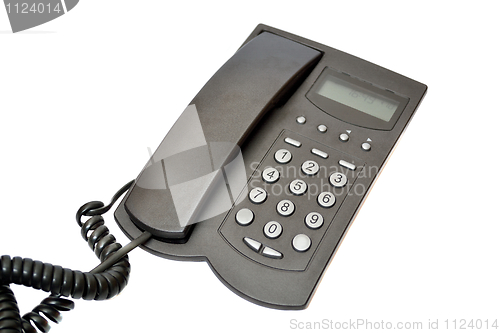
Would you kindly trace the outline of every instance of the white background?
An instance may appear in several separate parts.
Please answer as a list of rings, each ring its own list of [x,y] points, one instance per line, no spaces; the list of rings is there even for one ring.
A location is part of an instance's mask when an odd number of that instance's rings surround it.
[[[20,34],[11,34],[6,12],[0,8],[0,176],[0,254],[27,257],[85,271],[97,265],[97,260],[81,238],[73,216],[80,205],[93,199],[107,202],[113,193],[140,172],[148,157],[147,147],[155,148],[181,112],[209,78],[240,46],[258,23],[264,23],[350,53],[428,85],[430,90],[331,264],[308,309],[301,311],[280,311],[263,308],[243,300],[220,283],[205,263],[178,262],[161,259],[138,249],[131,254],[132,274],[129,285],[121,295],[107,302],[76,301],[76,310],[64,315],[64,321],[53,328],[53,332],[203,332],[212,327],[218,332],[255,332],[294,331],[291,319],[302,323],[329,320],[336,322],[364,319],[374,323],[420,321],[426,329],[429,320],[439,320],[439,328],[445,328],[445,320],[475,319],[500,321],[499,216],[499,78],[498,5],[492,1],[440,1],[251,1],[98,1],[82,0],[71,12],[53,21]],[[23,314],[39,303],[46,293],[14,286]],[[107,224],[123,245],[128,241],[108,213]]]

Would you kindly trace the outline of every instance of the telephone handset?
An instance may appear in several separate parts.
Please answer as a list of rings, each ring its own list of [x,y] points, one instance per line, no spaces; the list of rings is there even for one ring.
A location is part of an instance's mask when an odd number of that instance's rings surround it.
[[[212,77],[185,110],[147,163],[115,213],[118,224],[130,239],[136,239],[146,230],[154,236],[141,247],[155,255],[176,260],[206,261],[224,284],[239,295],[257,304],[278,309],[301,309],[307,307],[324,272],[380,172],[428,89],[425,85],[340,51],[265,25],[259,25],[235,54]]]

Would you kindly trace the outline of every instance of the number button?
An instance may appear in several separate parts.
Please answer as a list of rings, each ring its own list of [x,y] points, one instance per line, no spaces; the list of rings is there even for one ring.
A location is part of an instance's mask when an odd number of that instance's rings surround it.
[[[290,183],[289,188],[292,193],[296,195],[303,195],[307,190],[307,184],[302,180],[296,179]]]
[[[267,192],[263,189],[259,187],[256,187],[250,191],[249,196],[250,201],[256,204],[259,204],[263,202],[267,199]]]
[[[337,188],[344,187],[347,183],[347,177],[343,174],[339,172],[338,172],[331,174],[329,180],[332,186],[337,187]]]
[[[269,221],[264,227],[264,233],[266,237],[273,239],[278,238],[281,234],[283,229],[282,228],[281,224],[275,221]]]
[[[293,214],[295,210],[295,206],[293,202],[289,200],[281,200],[277,205],[277,211],[280,215],[285,216],[289,216]]]
[[[268,183],[274,183],[279,180],[280,176],[279,172],[277,169],[270,167],[264,170],[262,174],[262,179]]]
[[[329,208],[333,206],[334,205],[336,200],[334,195],[330,192],[323,192],[318,196],[317,201],[319,205],[325,208]]]
[[[324,219],[322,215],[316,212],[310,212],[305,218],[305,222],[306,226],[312,229],[318,229],[323,225]]]
[[[276,161],[277,162],[281,164],[285,164],[291,161],[292,157],[292,156],[291,152],[286,149],[281,149],[277,151],[274,156]]]
[[[303,163],[301,168],[303,173],[310,176],[316,175],[319,171],[319,167],[318,163],[314,161],[308,160]]]

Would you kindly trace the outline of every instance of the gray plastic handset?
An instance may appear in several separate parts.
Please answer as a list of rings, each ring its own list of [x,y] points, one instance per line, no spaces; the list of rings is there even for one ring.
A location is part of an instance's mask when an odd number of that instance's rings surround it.
[[[141,229],[149,231],[155,236],[168,241],[179,242],[185,241],[194,223],[198,222],[200,218],[199,213],[210,191],[218,181],[226,177],[221,171],[237,154],[241,145],[252,129],[267,112],[287,99],[320,60],[322,53],[314,49],[266,31],[251,40],[236,52],[207,83],[190,104],[164,139],[137,179],[135,184],[125,202],[125,208],[132,221]],[[234,193],[239,193],[239,189],[232,189]]]

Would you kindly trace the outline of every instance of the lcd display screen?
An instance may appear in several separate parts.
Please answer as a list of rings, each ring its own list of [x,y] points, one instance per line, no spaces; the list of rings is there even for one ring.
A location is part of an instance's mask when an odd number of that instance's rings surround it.
[[[323,83],[317,90],[317,94],[321,95],[327,98],[387,122],[389,122],[399,106],[399,102],[388,98],[379,94],[346,81],[332,75],[327,75]]]

